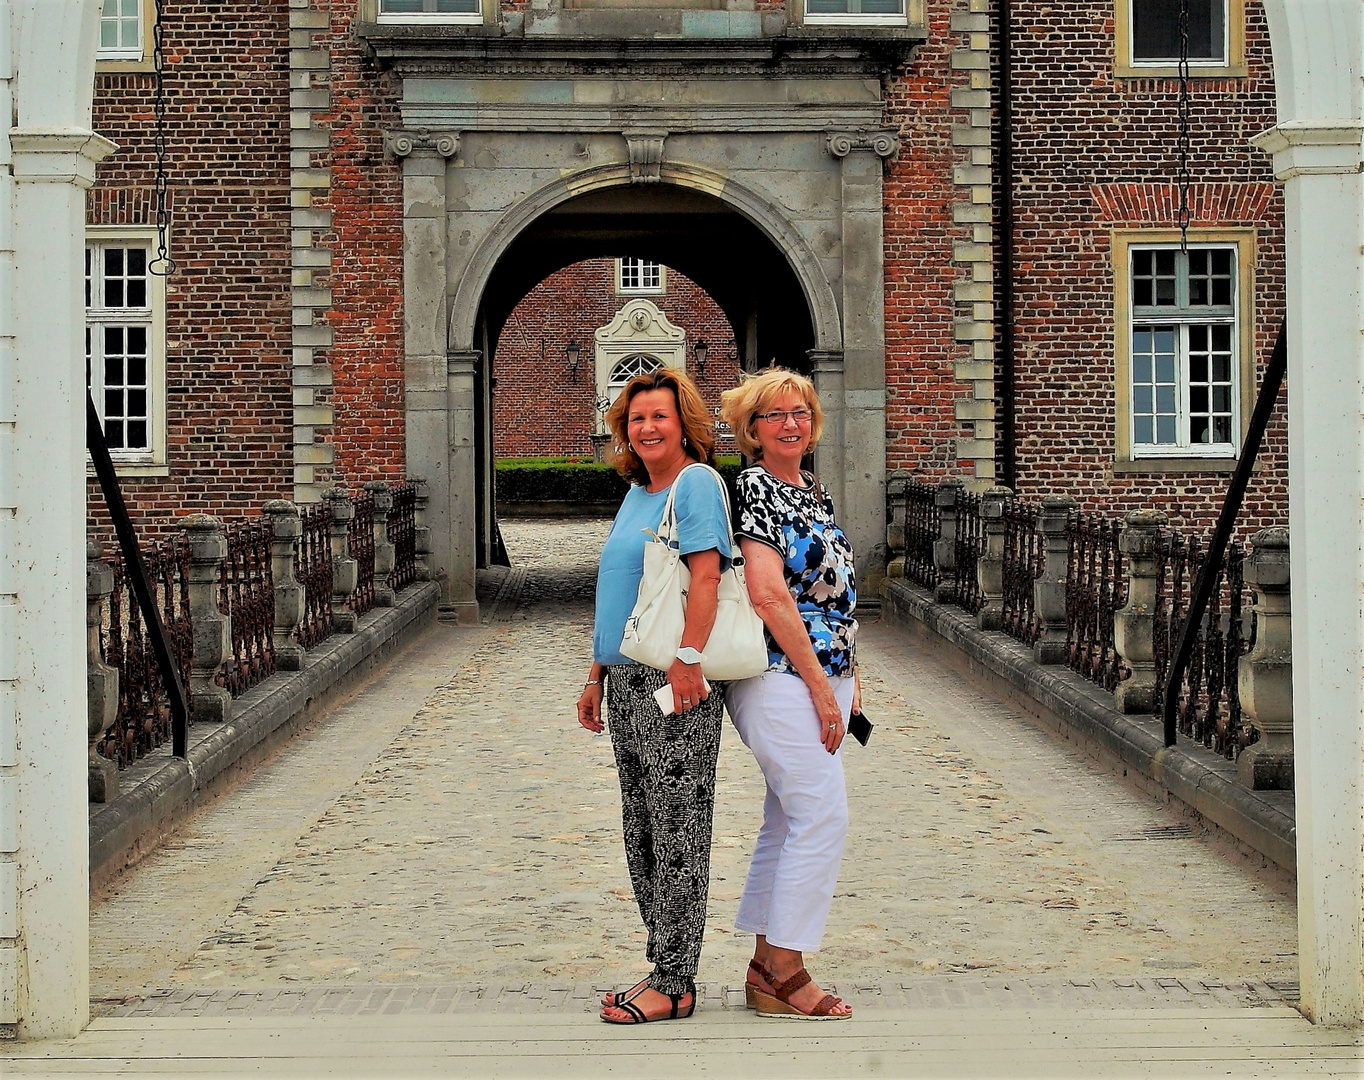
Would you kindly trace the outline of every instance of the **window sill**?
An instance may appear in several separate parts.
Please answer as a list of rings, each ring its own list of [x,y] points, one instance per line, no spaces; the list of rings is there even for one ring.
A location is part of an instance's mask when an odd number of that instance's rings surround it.
[[[1167,457],[1155,457],[1130,460],[1113,460],[1112,465],[1113,474],[1161,474],[1184,473],[1231,474],[1237,467],[1239,458]],[[1260,471],[1261,464],[1258,460],[1254,470]]]
[[[141,59],[119,59],[97,60],[95,70],[96,75],[108,75],[142,73],[154,73],[155,67],[153,58]]]
[[[1179,77],[1178,65],[1171,66],[1159,65],[1143,66],[1116,64],[1114,73],[1117,78],[1128,79],[1147,78],[1160,79],[1164,78],[1175,79]],[[1246,63],[1232,63],[1232,64],[1213,66],[1195,66],[1190,68],[1190,78],[1195,80],[1202,79],[1248,78],[1248,69]]]
[[[114,460],[115,474],[120,477],[169,477],[170,469],[168,464],[129,462],[121,462]],[[96,474],[92,465],[87,465],[86,478],[94,478]]]

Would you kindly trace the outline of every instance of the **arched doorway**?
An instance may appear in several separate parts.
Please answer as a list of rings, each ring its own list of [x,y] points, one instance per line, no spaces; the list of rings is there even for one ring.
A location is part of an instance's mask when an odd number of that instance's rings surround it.
[[[828,419],[818,467],[860,549],[871,552],[884,540],[884,350],[881,245],[845,250],[841,238],[859,235],[835,210],[843,199],[848,158],[867,157],[879,188],[881,159],[871,149],[839,157],[826,152],[824,131],[801,136],[818,154],[813,175],[779,176],[774,190],[764,190],[770,169],[733,169],[741,154],[761,157],[750,139],[712,140],[731,164],[723,174],[698,163],[663,160],[656,180],[644,181],[630,162],[630,139],[618,137],[618,161],[572,172],[506,199],[500,214],[474,213],[448,200],[452,182],[472,191],[478,160],[489,162],[486,182],[502,189],[527,178],[497,167],[507,151],[499,135],[486,134],[488,153],[470,152],[473,168],[427,153],[406,158],[407,183],[424,198],[409,201],[407,303],[424,317],[408,319],[408,457],[411,469],[431,484],[432,549],[445,574],[446,617],[475,619],[474,574],[491,557],[493,510],[491,404],[500,338],[511,311],[535,285],[565,266],[590,258],[645,258],[676,269],[700,286],[724,312],[744,367],[774,362],[810,373],[817,383]],[[432,331],[437,312],[449,326],[439,355]],[[861,451],[856,471],[846,469],[844,447],[855,443]],[[855,302],[855,326],[847,327],[841,308]],[[564,138],[558,146],[571,160],[575,143]],[[473,148],[468,137],[459,144],[458,160]],[[810,198],[810,186],[820,187],[827,200]]]

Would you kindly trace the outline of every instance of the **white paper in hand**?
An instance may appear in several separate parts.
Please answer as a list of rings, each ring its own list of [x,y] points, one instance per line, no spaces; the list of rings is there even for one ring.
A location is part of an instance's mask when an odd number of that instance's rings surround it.
[[[671,684],[664,683],[653,695],[663,715],[667,716],[674,713],[674,692]],[[710,683],[703,677],[703,684],[708,694],[710,690]]]

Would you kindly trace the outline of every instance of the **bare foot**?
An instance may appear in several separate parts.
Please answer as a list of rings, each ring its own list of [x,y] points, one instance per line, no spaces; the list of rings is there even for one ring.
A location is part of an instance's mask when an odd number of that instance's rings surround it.
[[[605,1007],[616,1007],[620,1002],[631,1000],[633,996],[647,986],[650,976],[645,976],[641,981],[629,989],[621,992],[612,992],[605,994],[601,1000],[601,1004]]]
[[[773,984],[781,984],[795,975],[804,967],[803,957],[799,952],[770,946],[765,966]],[[791,1006],[804,1013],[809,1013],[820,1003],[826,993],[819,985],[812,981],[790,994],[787,1000]],[[844,1016],[852,1014],[852,1007],[838,998],[831,1011],[832,1015]]]

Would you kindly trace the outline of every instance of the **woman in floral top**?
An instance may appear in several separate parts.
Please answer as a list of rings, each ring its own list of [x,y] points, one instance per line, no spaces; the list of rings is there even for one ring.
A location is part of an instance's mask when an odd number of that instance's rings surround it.
[[[850,713],[861,705],[855,660],[855,574],[850,543],[836,523],[828,492],[799,463],[818,441],[823,416],[811,381],[788,370],[769,369],[724,394],[722,412],[741,450],[759,462],[738,480],[738,526],[750,595],[766,626],[770,668],[762,676],[729,685],[726,704],[740,736],[756,757],[767,783],[764,816],[734,925],[758,937],[747,977],[748,1003],[762,1015],[823,1019],[847,1018],[852,1008],[813,983],[804,968],[803,953],[819,949],[837,878],[849,819],[840,751]]]

